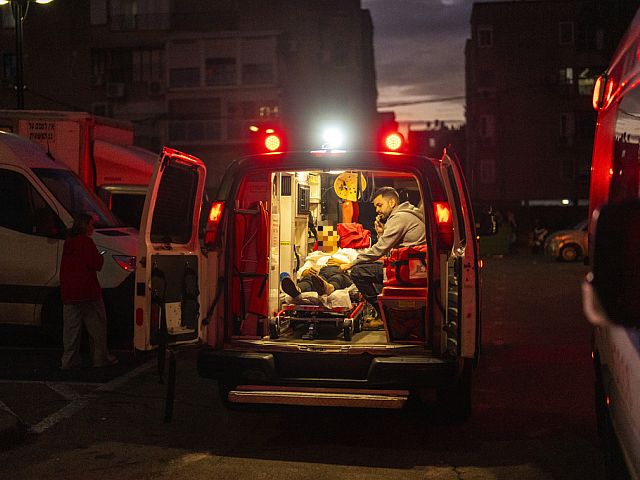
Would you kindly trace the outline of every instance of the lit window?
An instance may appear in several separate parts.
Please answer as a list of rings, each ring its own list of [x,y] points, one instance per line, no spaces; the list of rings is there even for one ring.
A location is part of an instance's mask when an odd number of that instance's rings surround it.
[[[585,68],[579,75],[578,80],[578,90],[580,95],[592,96],[596,78],[596,76],[589,68]]]
[[[561,68],[559,71],[559,76],[558,80],[561,85],[572,85],[574,82],[573,68],[571,67],[564,67],[566,68]]]

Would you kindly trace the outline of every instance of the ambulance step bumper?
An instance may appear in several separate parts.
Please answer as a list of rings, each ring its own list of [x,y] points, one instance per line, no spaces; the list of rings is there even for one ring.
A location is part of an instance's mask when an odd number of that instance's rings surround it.
[[[242,385],[229,392],[228,401],[232,403],[247,404],[259,404],[334,407],[343,407],[389,409],[402,409],[410,393],[405,390],[388,390],[382,391],[358,389],[300,388],[269,386]]]
[[[459,375],[458,361],[428,356],[400,356],[378,357],[367,355],[345,355],[337,354],[327,355],[311,353],[288,355],[273,353],[224,350],[216,350],[206,347],[199,351],[197,365],[200,376],[221,381],[229,385],[265,385],[291,388],[310,387],[349,389],[398,390],[421,388],[432,388],[454,383]]]

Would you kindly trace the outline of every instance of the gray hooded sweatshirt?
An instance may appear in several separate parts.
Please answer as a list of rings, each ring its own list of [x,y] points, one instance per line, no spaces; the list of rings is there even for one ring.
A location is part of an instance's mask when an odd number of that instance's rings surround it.
[[[375,261],[383,256],[387,255],[392,248],[406,247],[411,246],[424,245],[426,241],[425,226],[423,212],[408,202],[404,202],[393,209],[386,222],[383,233],[378,239],[377,243],[373,245],[363,253],[359,254],[354,263],[355,264]]]

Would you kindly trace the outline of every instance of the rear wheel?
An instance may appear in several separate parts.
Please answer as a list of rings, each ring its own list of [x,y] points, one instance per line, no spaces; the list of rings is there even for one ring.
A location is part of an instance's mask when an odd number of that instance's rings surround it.
[[[576,260],[582,253],[580,247],[574,244],[570,244],[565,246],[560,250],[559,257],[562,261],[567,262],[572,262]]]
[[[472,359],[465,359],[460,375],[454,384],[436,389],[436,403],[439,414],[446,420],[452,423],[462,423],[468,419],[472,411],[472,385],[473,363]]]

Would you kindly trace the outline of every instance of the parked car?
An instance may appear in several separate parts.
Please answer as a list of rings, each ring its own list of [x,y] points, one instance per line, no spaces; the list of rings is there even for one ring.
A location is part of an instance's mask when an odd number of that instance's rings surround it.
[[[568,229],[555,232],[548,236],[545,242],[545,253],[549,256],[561,261],[572,262],[588,254],[588,222],[586,219]]]

